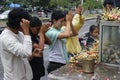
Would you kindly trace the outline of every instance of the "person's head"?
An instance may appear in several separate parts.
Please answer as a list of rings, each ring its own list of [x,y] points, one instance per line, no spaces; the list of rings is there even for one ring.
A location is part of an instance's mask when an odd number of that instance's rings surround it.
[[[30,20],[31,17],[27,11],[22,8],[15,8],[9,12],[8,16],[8,20],[7,25],[9,28],[16,29],[20,29],[21,28],[20,23],[21,22],[23,18],[27,20]]]
[[[99,34],[99,27],[95,25],[91,25],[89,29],[89,32],[92,37],[96,39],[98,38]]]
[[[79,4],[76,4],[76,8],[82,7],[81,3],[77,3]]]
[[[106,10],[110,9],[110,11],[113,7],[113,1],[109,0],[105,0],[103,4],[103,5]]]
[[[39,32],[42,24],[41,20],[37,17],[35,17],[35,16],[31,18],[30,23],[30,32],[35,35],[38,35]]]
[[[58,11],[54,11],[51,16],[51,20],[54,26],[55,27],[59,29],[63,26],[63,23],[65,19],[65,14],[60,10],[56,10]]]
[[[80,15],[82,11],[82,9],[83,9],[81,4],[79,2],[76,6],[76,11],[78,14],[78,11]]]

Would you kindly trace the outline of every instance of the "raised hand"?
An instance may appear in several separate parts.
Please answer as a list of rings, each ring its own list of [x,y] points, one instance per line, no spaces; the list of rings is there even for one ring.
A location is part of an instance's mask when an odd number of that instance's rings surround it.
[[[72,21],[73,15],[73,13],[71,9],[66,16],[66,21]]]
[[[33,57],[39,57],[43,56],[43,50],[39,48],[35,48],[32,54]]]
[[[78,14],[82,14],[82,9],[83,11],[82,5],[81,7],[80,3],[76,9],[76,13]]]
[[[29,21],[25,19],[22,19],[20,23],[20,25],[25,35],[29,35],[29,30],[30,24],[29,26]]]
[[[47,30],[48,32],[48,30],[51,25],[49,24],[43,24],[40,30],[40,32],[45,33]]]

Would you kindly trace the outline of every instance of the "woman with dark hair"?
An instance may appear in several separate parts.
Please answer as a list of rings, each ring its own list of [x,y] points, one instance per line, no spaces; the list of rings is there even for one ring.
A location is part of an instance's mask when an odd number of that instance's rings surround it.
[[[36,18],[35,16],[31,18],[30,23],[30,33],[32,41],[32,46],[33,46],[32,50],[33,52],[35,48],[41,48],[39,49],[43,50],[45,41],[46,41],[49,45],[50,41],[45,35],[45,33],[48,29],[49,25],[42,25],[42,24],[41,20],[37,17]],[[29,61],[32,69],[33,75],[33,79],[31,80],[40,80],[41,77],[45,75],[45,71],[43,57],[43,53],[39,54],[42,56],[33,56]],[[39,45],[40,42],[40,47]],[[39,34],[40,32],[40,36]]]
[[[32,70],[33,74],[33,79],[31,80],[40,80],[41,77],[44,76],[45,72],[44,65],[42,64],[44,64],[43,60],[43,56],[41,54],[41,57],[31,57],[33,58],[29,60]],[[37,17],[32,17],[30,21],[30,33],[32,41],[33,48],[31,49],[33,50],[37,47],[39,47],[39,44],[38,46],[39,42],[39,34],[38,36],[41,27],[42,25],[42,24],[41,20]]]
[[[30,23],[30,33],[32,41],[32,46],[33,46],[32,50],[33,52],[35,48],[39,48],[42,50],[43,50],[44,46],[44,42],[45,44],[44,40],[49,44],[50,44],[50,40],[45,36],[41,36],[46,34],[44,33],[49,29],[46,29],[50,26],[48,24],[46,28],[46,25],[42,25],[42,24],[41,20],[37,17],[35,17],[35,16],[31,18]],[[37,57],[39,56],[35,57],[37,56],[33,56],[29,61],[33,72],[33,79],[31,80],[40,80],[41,77],[45,75],[45,71],[43,57],[43,53],[39,54],[42,56]],[[39,43],[42,43],[42,45],[40,45],[40,48],[39,45]],[[42,41],[39,40],[42,39]],[[39,34],[40,32],[40,36]]]

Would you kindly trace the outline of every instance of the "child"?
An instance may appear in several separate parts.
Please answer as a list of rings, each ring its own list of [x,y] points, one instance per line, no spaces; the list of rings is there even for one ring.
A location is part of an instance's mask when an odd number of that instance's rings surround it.
[[[68,13],[66,16],[66,27],[65,31],[61,30],[61,28],[63,25],[65,18],[65,16],[63,12],[59,10],[54,12],[53,12],[51,17],[52,23],[52,25],[48,31],[46,33],[46,37],[47,35],[49,39],[50,37],[51,43],[49,46],[49,63],[47,71],[48,69],[48,73],[49,73],[54,70],[61,67],[61,66],[65,65],[68,61],[68,56],[66,50],[66,39],[64,38],[67,38],[71,36],[72,36],[71,31],[72,30],[73,32],[71,24],[72,22],[72,17],[73,17],[71,13]]]
[[[98,42],[99,36],[99,27],[95,25],[91,25],[89,29],[89,32],[84,35],[86,36],[84,36],[82,41],[79,42],[84,44],[84,47],[91,48],[89,47],[93,47],[93,42],[94,44],[97,40]],[[83,40],[84,40],[84,41],[83,42]]]

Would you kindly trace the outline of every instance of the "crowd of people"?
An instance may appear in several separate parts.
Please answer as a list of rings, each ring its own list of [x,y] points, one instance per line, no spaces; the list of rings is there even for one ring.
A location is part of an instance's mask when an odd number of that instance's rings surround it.
[[[80,3],[76,5],[76,10],[74,15],[71,10],[66,13],[60,10],[57,10],[52,13],[51,18],[51,23],[46,23],[42,24],[41,20],[37,17],[29,15],[29,13],[22,8],[16,8],[12,9],[8,15],[8,19],[7,26],[2,32],[0,36],[0,51],[1,59],[4,71],[4,80],[40,80],[41,77],[45,75],[44,61],[43,58],[44,44],[47,44],[49,47],[49,54],[48,52],[49,59],[49,63],[47,69],[48,73],[49,73],[69,63],[69,57],[79,54],[82,50],[83,49],[82,45],[85,46],[92,46],[92,44],[97,40],[95,39],[99,40],[99,26],[94,25],[90,25],[89,33],[85,34],[85,40],[82,44],[80,38],[78,38],[78,33],[84,23],[84,17],[82,14],[82,7]]]

